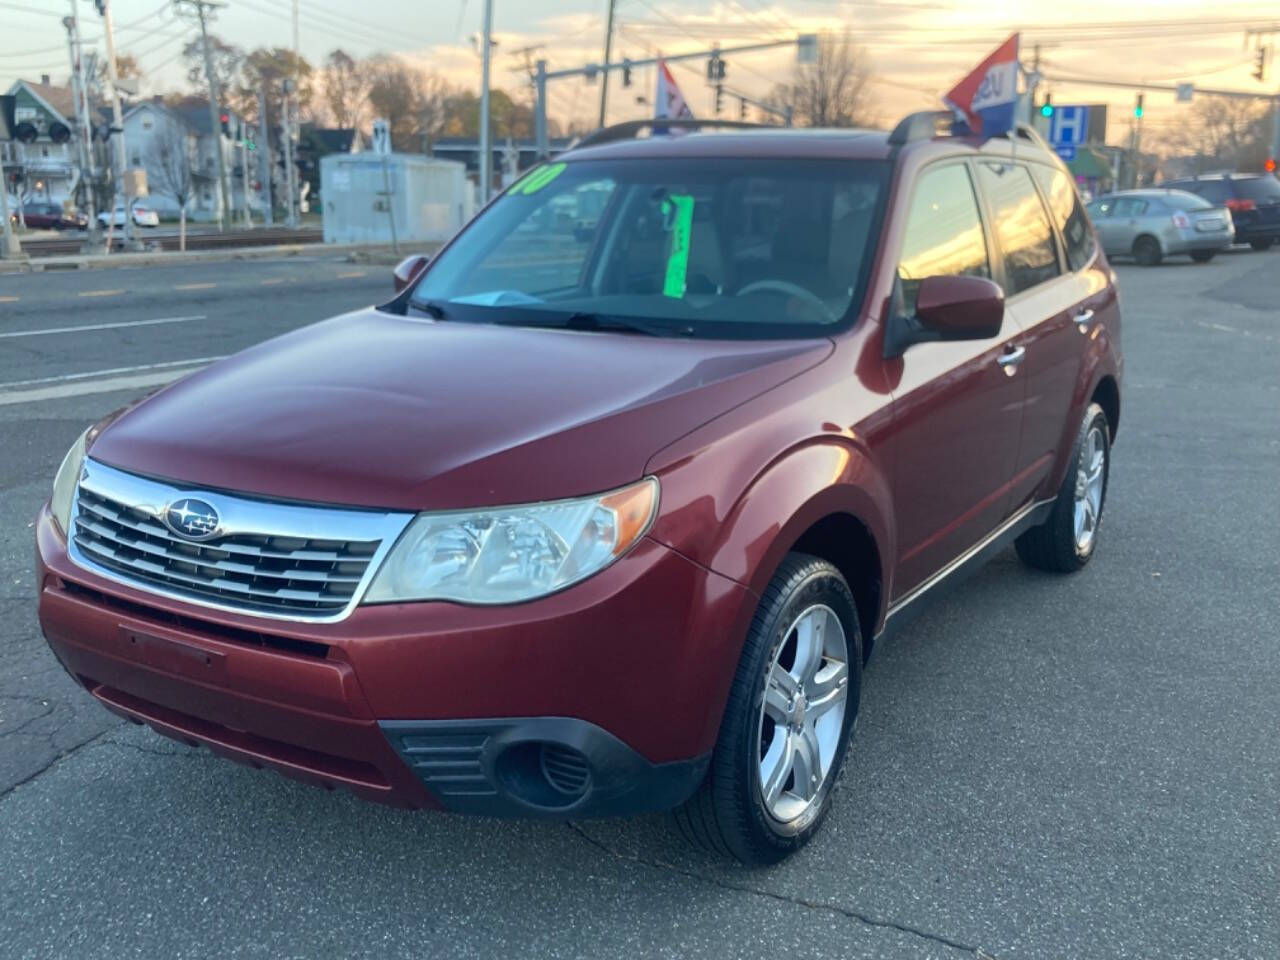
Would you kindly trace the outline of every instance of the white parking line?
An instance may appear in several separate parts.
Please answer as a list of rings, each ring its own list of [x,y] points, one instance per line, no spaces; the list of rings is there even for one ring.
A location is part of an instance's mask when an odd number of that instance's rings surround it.
[[[194,315],[188,316],[161,318],[143,320],[125,321],[41,329],[14,331],[0,333],[0,339],[33,336],[49,335],[152,325],[179,323],[206,319],[206,315]]]
[[[9,405],[164,384],[222,358],[222,355],[108,369],[90,372],[0,383],[0,405]]]

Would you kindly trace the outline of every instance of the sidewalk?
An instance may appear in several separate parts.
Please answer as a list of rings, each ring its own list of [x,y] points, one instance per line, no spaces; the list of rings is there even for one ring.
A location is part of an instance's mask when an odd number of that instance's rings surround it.
[[[115,253],[107,255],[72,255],[13,260],[0,259],[0,275],[53,270],[98,269],[203,262],[220,262],[306,255],[343,256],[353,262],[393,265],[406,256],[416,253],[432,253],[440,244],[401,245],[399,255],[390,246],[344,245],[317,243],[293,243],[254,247],[238,247],[212,250],[180,252]]]

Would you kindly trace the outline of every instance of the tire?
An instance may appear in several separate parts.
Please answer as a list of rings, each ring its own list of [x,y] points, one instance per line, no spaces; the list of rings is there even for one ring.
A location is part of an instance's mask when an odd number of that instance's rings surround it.
[[[1265,251],[1271,248],[1274,242],[1274,239],[1269,238],[1250,241],[1250,246],[1257,251]]]
[[[1109,477],[1110,457],[1110,429],[1104,410],[1096,403],[1090,403],[1074,442],[1070,464],[1049,517],[1044,524],[1027,530],[1014,542],[1021,561],[1032,568],[1055,572],[1069,573],[1084,568],[1096,551]],[[1076,513],[1082,492],[1089,505],[1082,508],[1086,516],[1084,530],[1079,529]],[[1086,470],[1089,460],[1096,464],[1092,470]]]
[[[1211,261],[1215,256],[1217,251],[1193,251],[1190,255],[1193,262],[1200,263],[1206,263]]]
[[[754,867],[776,863],[803,847],[819,829],[830,808],[856,718],[861,686],[863,642],[853,597],[840,571],[825,560],[794,552],[784,559],[760,600],[740,658],[706,779],[696,792],[674,815],[677,825],[689,843]],[[772,803],[766,801],[764,765],[775,771]],[[807,621],[806,637],[814,637],[819,619],[824,640],[820,647],[800,635]],[[773,716],[790,715],[791,723],[774,723]],[[818,649],[816,657],[805,658],[802,651]],[[779,684],[795,672],[800,679]],[[801,662],[819,665],[810,673]],[[816,781],[801,774],[813,770]]]
[[[1160,264],[1163,258],[1163,253],[1159,243],[1154,237],[1143,235],[1136,239],[1132,248],[1133,255],[1138,264],[1144,266],[1156,266]]]

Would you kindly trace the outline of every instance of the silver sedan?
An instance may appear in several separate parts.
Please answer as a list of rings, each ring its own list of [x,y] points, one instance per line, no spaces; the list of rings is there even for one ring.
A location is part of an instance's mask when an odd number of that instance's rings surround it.
[[[1143,265],[1158,265],[1165,256],[1188,255],[1196,262],[1206,262],[1233,242],[1234,228],[1230,211],[1224,207],[1216,207],[1202,198],[1185,191],[1161,189],[1139,189],[1108,194],[1088,204],[1088,211],[1104,249],[1109,256],[1130,255]]]

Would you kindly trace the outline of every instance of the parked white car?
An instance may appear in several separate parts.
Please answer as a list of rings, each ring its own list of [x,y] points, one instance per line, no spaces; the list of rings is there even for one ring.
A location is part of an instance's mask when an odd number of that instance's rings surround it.
[[[159,226],[159,217],[154,210],[135,201],[132,207],[133,222],[138,226],[155,227]],[[123,226],[125,222],[125,205],[118,202],[110,213],[104,210],[97,215],[101,226]]]

